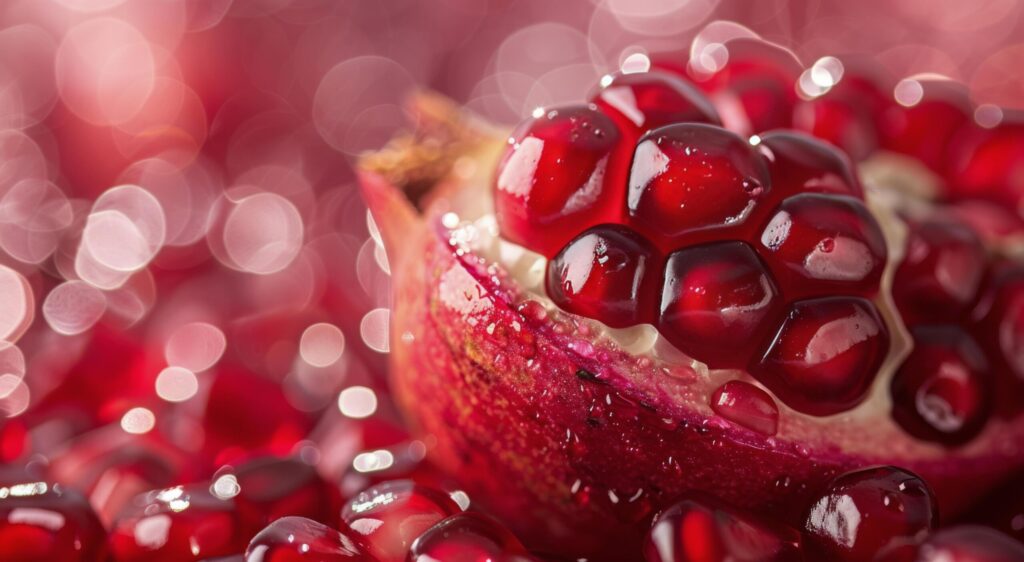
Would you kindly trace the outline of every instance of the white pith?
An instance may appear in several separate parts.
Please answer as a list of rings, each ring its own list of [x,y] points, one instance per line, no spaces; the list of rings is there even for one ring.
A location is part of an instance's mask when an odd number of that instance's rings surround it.
[[[997,450],[1006,455],[1020,454],[1023,444],[999,438],[1008,425],[1021,425],[1021,418],[1010,422],[993,419],[976,439],[955,450],[909,437],[890,417],[891,403],[889,388],[894,373],[912,349],[912,341],[891,299],[891,287],[896,266],[902,259],[907,230],[902,220],[895,215],[897,209],[912,215],[929,205],[920,196],[931,192],[935,184],[926,172],[897,158],[882,157],[867,162],[861,169],[869,206],[879,221],[886,239],[890,258],[882,278],[882,288],[875,303],[890,332],[890,351],[863,402],[848,411],[825,417],[808,415],[794,410],[776,398],[781,420],[774,439],[803,444],[809,451],[821,447],[834,447],[845,453],[888,460],[947,458],[952,455],[970,457]],[[463,187],[449,202],[452,211],[442,217],[443,225],[450,229],[452,238],[469,251],[504,270],[520,289],[524,300],[532,300],[542,304],[552,318],[569,316],[576,325],[587,325],[587,334],[579,337],[591,343],[618,348],[638,358],[646,358],[670,374],[677,367],[690,368],[699,375],[693,380],[675,380],[668,374],[664,386],[680,386],[676,399],[685,401],[687,407],[717,423],[728,424],[712,411],[709,400],[714,389],[730,380],[739,379],[756,385],[773,394],[744,371],[713,368],[691,358],[664,339],[653,325],[639,325],[624,329],[613,329],[597,321],[578,317],[562,311],[547,297],[544,285],[547,260],[542,256],[501,238],[491,206],[489,176],[490,162],[477,162],[456,174]]]

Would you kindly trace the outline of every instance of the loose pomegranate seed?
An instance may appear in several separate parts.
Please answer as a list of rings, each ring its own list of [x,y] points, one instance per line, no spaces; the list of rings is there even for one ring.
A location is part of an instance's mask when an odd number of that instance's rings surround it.
[[[742,350],[750,348],[781,305],[775,284],[751,246],[737,241],[696,246],[673,253],[667,261],[658,328],[667,339],[685,353],[716,368],[729,368],[743,366],[745,359]]]
[[[975,299],[983,276],[987,260],[981,241],[971,228],[953,221],[931,220],[912,225],[904,258],[897,270],[893,284],[893,296],[905,320],[909,323],[951,321],[959,319]]]
[[[407,560],[411,562],[428,562],[434,560],[449,562],[518,562],[528,560],[525,549],[518,539],[494,519],[481,514],[468,512],[451,516],[434,525],[413,542]]]
[[[657,129],[642,136],[636,148],[629,181],[628,206],[632,225],[639,231],[646,234],[663,250],[678,248],[688,233],[737,225],[743,222],[770,188],[771,182],[765,161],[747,141],[724,129],[710,125],[680,124]]]
[[[621,135],[612,119],[602,113],[593,104],[549,110],[520,126],[509,141],[509,146],[497,170],[494,194],[497,218],[503,237],[549,257],[553,256],[578,233],[596,224],[621,222],[621,202],[625,185],[628,143],[620,143]]]
[[[948,163],[950,141],[973,117],[974,109],[966,87],[962,84],[945,79],[912,78],[901,81],[895,88],[896,98],[901,104],[889,107],[881,121],[881,143],[884,148],[915,157],[933,170],[944,171]]]
[[[655,519],[644,545],[644,554],[646,562],[783,562],[800,560],[800,536],[795,530],[771,524],[707,498],[683,500],[659,514]]]
[[[132,505],[113,523],[110,535],[111,549],[118,562],[181,562],[202,560],[206,558],[232,555],[244,550],[250,535],[245,533],[234,503],[230,498],[224,499],[213,494],[204,486],[179,486],[145,494],[136,498]]]
[[[790,309],[779,330],[769,342],[762,359],[751,366],[750,372],[789,406],[806,413],[826,415],[848,409],[863,398],[888,351],[889,339],[887,329],[874,306],[863,298],[829,297],[796,302]]]
[[[785,197],[807,192],[854,196],[859,199],[863,199],[863,190],[850,164],[848,157],[832,145],[804,133],[787,130],[778,130],[760,134],[757,146],[767,158],[773,184],[773,191],[779,196]]]
[[[991,392],[990,375],[985,355],[969,336],[954,326],[923,326],[913,330],[914,348],[892,381],[893,417],[908,432],[918,437],[951,445],[967,442],[979,432],[987,420],[990,409]]]
[[[776,434],[778,424],[779,410],[773,399],[766,392],[751,384],[741,381],[734,380],[726,383],[717,389],[713,394],[711,400],[711,407],[718,415],[742,426],[769,436]]]
[[[684,79],[669,73],[654,71],[615,75],[592,96],[592,101],[609,115],[618,120],[621,130],[634,130],[637,136],[649,130],[676,123],[693,122],[720,125],[721,121],[711,102],[696,88]]]
[[[369,552],[381,562],[403,562],[413,541],[436,523],[461,511],[458,505],[445,493],[416,484],[408,480],[398,480],[384,483],[363,491],[346,504],[342,512],[342,519],[354,533],[360,535]]]
[[[373,556],[366,554],[353,538],[326,525],[301,517],[284,517],[273,522],[255,536],[247,548],[245,558],[245,562],[377,562]]]
[[[628,229],[620,226],[606,225],[592,228],[575,239],[548,264],[547,291],[553,301],[565,310],[599,320],[612,327],[623,327],[651,321],[660,277],[660,260],[650,243]]]
[[[760,239],[762,252],[782,286],[790,289],[787,298],[803,298],[841,291],[871,296],[876,289],[887,259],[886,243],[876,220],[861,202],[851,197],[806,193],[785,199],[770,220]]]
[[[106,535],[104,528],[86,499],[76,492],[48,482],[24,480],[0,487],[0,560],[16,562],[91,562],[105,560],[107,556]]]
[[[903,541],[920,539],[937,524],[937,505],[932,493],[923,480],[911,473],[895,467],[877,467],[844,474],[833,481],[823,495],[813,503],[805,522],[806,546],[824,559],[847,562],[870,562],[882,550]]]
[[[299,516],[333,526],[337,526],[341,497],[338,489],[325,481],[310,464],[294,458],[283,459],[268,457],[251,461],[241,466],[232,474],[226,473],[214,480],[213,486],[216,494],[218,484],[225,486],[227,495],[235,494],[234,501],[246,527],[255,532],[276,519],[287,516]]]
[[[1014,115],[1005,117],[1002,123],[990,129],[974,128],[958,135],[951,149],[951,154],[948,180],[954,195],[960,198],[973,198],[994,200],[1019,210],[1024,193],[1024,116]]]
[[[876,562],[1024,562],[1024,545],[1001,533],[986,527],[966,525],[944,529],[933,534],[930,538],[917,548],[910,547],[879,557]]]

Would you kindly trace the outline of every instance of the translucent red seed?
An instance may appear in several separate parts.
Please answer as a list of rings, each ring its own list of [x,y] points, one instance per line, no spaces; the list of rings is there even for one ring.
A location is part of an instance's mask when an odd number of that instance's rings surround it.
[[[843,292],[850,294],[872,295],[876,289],[887,260],[887,247],[878,223],[862,203],[851,197],[806,193],[788,198],[777,208],[760,237],[760,249],[782,285],[791,289],[786,296],[790,298],[802,298],[830,293]]]
[[[826,415],[846,410],[862,401],[889,349],[889,332],[874,306],[868,300],[846,297],[829,297],[800,301],[792,305],[778,332],[769,341],[761,360],[751,365],[751,373],[789,406],[803,412],[818,415]]]
[[[1019,209],[1024,198],[1024,115],[1014,114],[1005,116],[1002,122],[990,129],[973,127],[958,134],[952,146],[947,176],[954,197],[968,199],[985,199],[995,201],[1014,209]]]
[[[377,562],[374,557],[364,552],[355,539],[333,528],[311,520],[299,517],[284,517],[273,522],[254,537],[246,551],[245,562]]]
[[[622,130],[633,130],[637,136],[649,130],[677,123],[693,122],[720,125],[720,120],[711,102],[693,85],[680,77],[664,72],[653,71],[637,73],[618,74],[608,79],[592,97],[592,101],[608,115],[616,119]]]
[[[416,484],[408,480],[399,480],[376,485],[356,495],[345,506],[342,512],[342,520],[380,562],[404,562],[414,540],[438,522],[461,511],[458,505],[446,493]]]
[[[986,527],[967,525],[939,530],[919,546],[912,546],[888,553],[884,553],[875,562],[1024,562],[1024,545],[1001,533]]]
[[[468,512],[455,515],[441,521],[429,529],[414,541],[407,558],[408,562],[429,562],[435,560],[442,560],[446,562],[524,562],[528,560],[526,550],[516,537],[495,520],[482,514]]]
[[[658,327],[669,341],[698,360],[721,367],[741,367],[745,360],[743,351],[756,345],[761,333],[781,306],[776,285],[753,249],[743,242],[722,242],[679,250],[668,257]]]
[[[237,485],[237,494],[233,498],[245,526],[254,532],[275,520],[287,516],[298,516],[333,526],[337,525],[341,499],[338,489],[321,478],[314,466],[295,458],[282,458],[266,457],[245,463],[233,471],[227,471],[214,480],[214,488],[220,482],[228,487],[227,494],[236,494],[233,486]]]
[[[876,467],[848,473],[835,479],[810,508],[804,525],[805,547],[819,559],[840,562],[871,562],[877,554],[902,542],[916,541],[924,537],[938,522],[937,505],[931,491],[922,479],[912,473],[896,467]]]
[[[768,436],[772,436],[776,434],[778,426],[779,412],[777,405],[768,393],[758,387],[746,382],[736,380],[728,382],[716,389],[711,398],[711,406],[715,413],[724,418],[739,425]]]
[[[884,148],[916,158],[933,170],[942,172],[948,164],[950,142],[973,118],[974,109],[967,88],[961,83],[939,78],[922,78],[906,79],[895,86],[895,95],[900,104],[894,104],[886,112],[880,126],[881,144]]]
[[[999,261],[993,265],[989,278],[982,290],[982,294],[972,314],[974,319],[979,323],[974,333],[980,343],[986,347],[990,359],[1008,372],[1011,377],[1024,382],[1024,266],[1009,261]]]
[[[863,198],[863,190],[850,164],[848,157],[834,146],[801,132],[786,130],[777,130],[759,134],[758,147],[767,159],[775,193],[784,197],[807,192],[846,195]]]
[[[646,562],[796,562],[801,560],[799,535],[795,530],[773,524],[725,505],[715,500],[703,497],[698,499],[687,499],[675,504],[657,516],[645,541],[644,555]]]
[[[0,560],[18,562],[92,562],[105,560],[107,556],[106,535],[104,528],[86,499],[76,492],[45,481],[15,480],[0,486]]]
[[[554,256],[561,248],[579,233],[596,224],[620,222],[628,154],[618,155],[619,150],[629,151],[627,145],[620,143],[621,135],[613,120],[591,104],[548,110],[538,117],[528,121],[513,133],[509,147],[496,172],[494,193],[498,222],[504,237],[548,257]]]
[[[952,326],[923,326],[913,330],[914,348],[911,354],[904,362],[892,381],[893,417],[906,431],[920,438],[950,445],[964,443],[976,435],[987,421],[990,411],[992,384],[987,361],[982,351],[967,334]]]
[[[627,201],[631,225],[654,241],[661,249],[672,250],[686,242],[686,235],[704,230],[719,229],[740,224],[749,216],[771,188],[771,181],[764,161],[747,141],[732,133],[717,127],[695,124],[679,124],[651,131],[641,138],[634,153]]]
[[[600,320],[612,327],[623,327],[651,321],[660,277],[661,259],[650,243],[625,227],[605,225],[590,229],[568,244],[548,265],[547,282],[548,294],[556,304],[571,312]]]
[[[987,257],[981,241],[971,228],[954,221],[929,220],[919,224],[911,224],[905,254],[896,272],[893,284],[893,297],[905,320],[910,323],[952,321],[960,319],[975,299],[987,264]]]

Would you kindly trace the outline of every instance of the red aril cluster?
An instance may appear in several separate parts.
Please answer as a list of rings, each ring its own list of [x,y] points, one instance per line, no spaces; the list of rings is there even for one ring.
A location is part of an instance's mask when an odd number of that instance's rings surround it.
[[[0,488],[0,559],[16,562],[91,562],[104,560],[108,552],[105,530],[89,503],[80,493],[51,482],[20,478],[5,479]]]
[[[437,523],[421,535],[412,545],[408,558],[409,562],[429,562],[433,560],[443,560],[447,562],[530,562],[534,560],[515,536],[498,522],[490,517],[475,512],[467,512],[451,516]]]
[[[376,558],[366,553],[352,537],[333,528],[309,519],[295,516],[279,518],[257,534],[249,545],[244,558],[245,562],[376,562]]]

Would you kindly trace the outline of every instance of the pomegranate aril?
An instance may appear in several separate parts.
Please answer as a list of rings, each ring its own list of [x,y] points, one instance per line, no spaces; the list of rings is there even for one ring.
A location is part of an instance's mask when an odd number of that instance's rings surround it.
[[[895,97],[900,105],[893,104],[885,113],[880,126],[882,148],[915,157],[931,169],[942,172],[948,164],[950,142],[963,127],[972,121],[974,109],[967,89],[963,84],[946,79],[908,78],[897,84],[894,89]]]
[[[806,193],[785,199],[772,216],[760,237],[761,250],[782,286],[787,288],[787,298],[803,298],[840,291],[873,297],[887,260],[887,247],[878,223],[863,203],[851,197]]]
[[[15,562],[92,562],[105,560],[107,556],[106,533],[103,526],[87,500],[75,491],[65,489],[59,485],[41,481],[21,481],[9,483],[0,488],[0,560]]]
[[[369,552],[381,562],[403,562],[413,541],[436,523],[461,511],[457,503],[446,493],[416,484],[408,480],[396,480],[377,485],[358,494],[347,503],[342,511],[342,520],[358,536]]]
[[[892,380],[893,418],[908,432],[920,438],[951,445],[966,443],[981,430],[988,418],[990,410],[991,390],[990,375],[984,354],[971,338],[956,326],[922,326],[913,330],[914,348]]]
[[[503,237],[551,258],[575,236],[590,226],[621,221],[626,169],[628,165],[628,143],[620,143],[621,135],[613,120],[592,105],[582,105],[548,110],[520,126],[509,140],[509,146],[497,169],[494,193],[496,216]]]
[[[572,241],[548,264],[547,291],[551,299],[565,310],[599,320],[610,326],[623,327],[651,321],[660,277],[660,258],[650,244],[640,236],[623,226],[605,225],[590,229]]]
[[[251,535],[245,531],[234,503],[230,498],[224,499],[213,494],[204,486],[195,485],[186,487],[181,486],[147,493],[136,498],[132,505],[114,521],[110,534],[110,546],[117,562],[185,562],[235,554],[244,550]]]
[[[1024,383],[1024,265],[1009,261],[999,261],[992,265],[990,274],[981,291],[981,295],[972,315],[979,324],[972,332],[986,349],[990,360],[1009,372],[1011,378]]]
[[[646,562],[796,562],[802,559],[800,552],[800,536],[795,530],[763,521],[751,514],[744,513],[709,498],[687,499],[673,505],[656,517],[644,544],[644,554]]]
[[[720,229],[741,224],[771,189],[771,181],[764,158],[744,139],[720,127],[698,124],[677,124],[650,131],[640,139],[635,151],[629,181],[628,203],[631,225],[654,241],[661,249],[669,251],[686,242],[686,235],[704,230]]]
[[[932,493],[925,482],[917,476],[900,468],[885,466],[854,471],[838,477],[813,504],[808,513],[804,527],[806,548],[823,559],[845,562],[871,562],[879,552],[901,543],[920,539],[936,525],[938,520],[937,505]]]
[[[1024,117],[1016,114],[1005,117],[1001,123],[990,129],[974,127],[960,131],[951,147],[950,165],[947,175],[953,195],[959,198],[976,198],[997,201],[1013,209],[1019,209],[1024,195]]]
[[[717,389],[713,394],[711,400],[711,406],[715,413],[722,417],[739,425],[769,436],[775,435],[777,431],[779,413],[778,408],[773,399],[763,390],[747,382],[735,380],[726,383]]]
[[[325,525],[306,518],[290,516],[278,519],[257,534],[250,543],[246,551],[245,562],[378,562],[374,557],[366,553],[354,538]]]
[[[697,246],[678,251],[669,256],[666,268],[658,326],[662,334],[681,351],[715,368],[734,368],[746,364],[742,351],[752,346],[781,305],[775,283],[752,248],[743,242],[734,241]]]
[[[929,220],[911,225],[905,255],[896,272],[893,284],[893,297],[905,320],[909,323],[957,321],[975,300],[988,260],[980,240],[971,228],[950,220]]]
[[[592,97],[592,101],[608,115],[619,120],[622,131],[631,129],[639,133],[675,123],[692,122],[720,125],[720,120],[711,102],[694,86],[680,77],[666,72],[651,71],[647,72],[620,74],[610,77]]]
[[[526,550],[515,536],[494,519],[478,513],[468,512],[451,516],[434,525],[413,542],[407,561],[412,562],[428,562],[434,560],[449,562],[516,562],[526,559]]]
[[[988,527],[965,525],[939,530],[930,537],[912,553],[897,553],[879,558],[877,562],[1024,562],[1024,544]]]
[[[873,304],[864,299],[848,297],[828,297],[801,301],[793,304],[778,331],[770,340],[760,361],[755,360],[749,371],[786,404],[802,412],[817,415],[828,415],[847,410],[862,400],[890,348],[888,331]]]
[[[863,190],[850,164],[848,157],[834,146],[802,132],[787,130],[777,130],[758,135],[759,141],[757,145],[768,160],[774,191],[783,197],[807,192],[816,193],[825,193],[863,198]]]
[[[333,526],[337,526],[341,497],[339,490],[321,477],[313,466],[301,460],[293,458],[283,459],[268,457],[254,460],[242,465],[236,471],[222,473],[213,483],[214,490],[221,482],[227,489],[228,494],[234,494],[234,501],[245,526],[255,532],[276,519],[287,516],[299,516]]]

